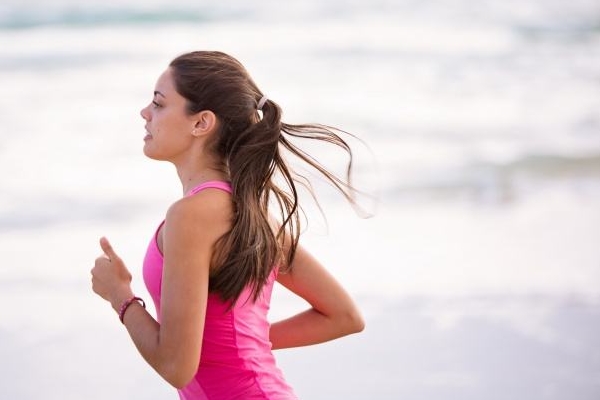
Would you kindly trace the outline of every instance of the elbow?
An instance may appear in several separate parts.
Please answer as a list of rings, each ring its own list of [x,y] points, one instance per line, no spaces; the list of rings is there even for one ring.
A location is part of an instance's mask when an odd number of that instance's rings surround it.
[[[193,377],[194,376],[190,377],[174,377],[170,379],[165,378],[169,384],[173,387],[178,390],[180,390],[186,387],[191,381]]]
[[[163,378],[172,386],[176,389],[182,389],[188,385],[190,383],[194,376],[194,374],[176,374],[178,375],[167,376],[163,375]]]
[[[341,325],[343,330],[342,336],[358,333],[363,331],[365,327],[365,322],[361,314],[357,310],[353,310],[346,313],[343,317]]]
[[[362,332],[365,328],[365,322],[362,316],[359,312],[356,312],[349,316],[349,321],[348,326],[350,335],[351,334],[358,333]]]
[[[172,386],[176,389],[182,389],[188,385],[193,379],[197,372],[198,366],[194,367],[193,366],[185,367],[173,365],[167,367],[162,371],[161,376]]]

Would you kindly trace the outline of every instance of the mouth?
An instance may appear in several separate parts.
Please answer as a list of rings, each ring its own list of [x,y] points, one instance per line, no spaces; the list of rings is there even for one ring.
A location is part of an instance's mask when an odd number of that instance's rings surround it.
[[[149,132],[147,128],[146,131],[146,135],[144,137],[144,141],[151,139],[152,139],[152,135]]]

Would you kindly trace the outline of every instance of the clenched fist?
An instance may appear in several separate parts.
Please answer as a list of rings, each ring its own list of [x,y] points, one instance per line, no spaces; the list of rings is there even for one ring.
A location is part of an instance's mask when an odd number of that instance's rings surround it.
[[[95,266],[91,269],[92,279],[92,288],[94,292],[104,299],[110,302],[113,308],[117,311],[124,300],[132,297],[133,293],[131,289],[132,276],[121,259],[116,253],[107,239],[103,236],[100,240],[100,246],[103,252],[95,261]]]

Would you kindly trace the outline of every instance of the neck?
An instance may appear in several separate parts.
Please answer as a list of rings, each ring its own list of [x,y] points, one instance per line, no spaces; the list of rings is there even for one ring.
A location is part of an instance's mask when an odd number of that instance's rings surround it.
[[[216,171],[212,170],[206,170],[204,171],[200,171],[197,173],[191,174],[189,175],[183,174],[178,170],[178,174],[182,184],[183,194],[185,194],[202,183],[214,180],[226,180],[222,175]]]
[[[193,162],[179,163],[175,165],[179,178],[181,182],[184,195],[195,187],[205,182],[215,180],[227,181],[228,177],[222,172],[212,164],[197,159]]]
[[[181,182],[184,195],[197,186],[208,181],[214,180],[229,181],[227,173],[222,171],[220,160],[216,158],[213,154],[205,151],[204,140],[195,140],[188,149],[169,161],[175,166],[178,175]]]

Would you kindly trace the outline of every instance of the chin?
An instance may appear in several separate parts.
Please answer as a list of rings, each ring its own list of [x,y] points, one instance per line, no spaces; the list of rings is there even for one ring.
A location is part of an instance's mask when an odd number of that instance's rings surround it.
[[[158,153],[152,151],[148,146],[144,146],[143,151],[144,155],[149,158],[153,160],[160,161],[170,161],[170,159],[164,156],[166,155]]]
[[[160,160],[160,158],[156,156],[158,155],[154,153],[153,153],[147,144],[143,147],[143,152],[145,156],[151,159],[156,160]]]

